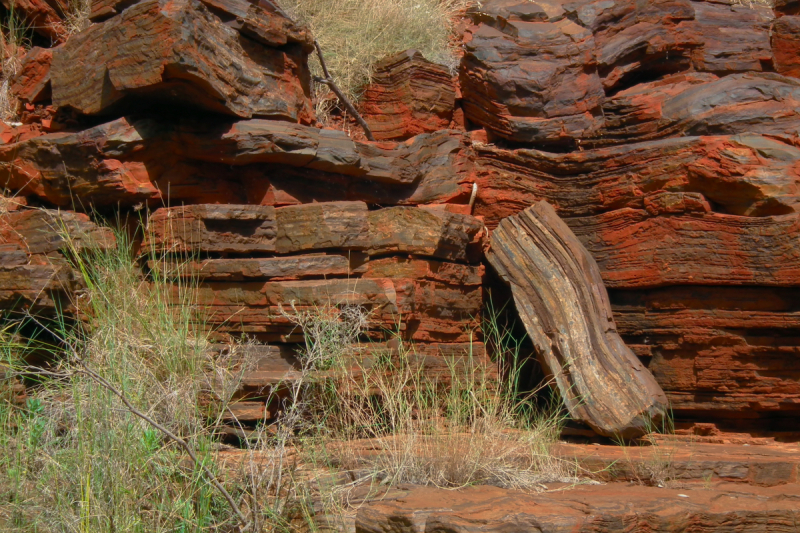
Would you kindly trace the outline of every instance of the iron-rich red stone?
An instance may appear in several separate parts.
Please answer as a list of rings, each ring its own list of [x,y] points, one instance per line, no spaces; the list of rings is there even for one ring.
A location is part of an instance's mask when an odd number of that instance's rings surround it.
[[[466,204],[471,190],[466,180],[466,140],[462,133],[445,131],[421,135],[402,143],[364,143],[351,141],[343,132],[259,119],[211,124],[185,121],[174,124],[148,119],[136,120],[123,118],[75,133],[55,133],[0,147],[0,184],[22,195],[34,195],[54,205],[79,209],[108,206],[132,206],[142,203],[153,205],[189,203],[214,203],[287,205],[315,201],[360,200],[387,205],[448,202],[457,199]]]
[[[786,136],[791,139],[800,137],[800,84],[796,80],[771,73],[751,73],[735,74],[719,78],[712,74],[702,73],[688,73],[665,77],[655,82],[640,84],[620,92],[605,101],[603,108],[606,124],[595,139],[583,139],[584,146],[637,142],[670,136],[707,135],[756,133]]]
[[[417,50],[409,50],[388,57],[377,63],[370,83],[360,98],[361,112],[377,140],[403,140],[422,133],[427,133],[448,128],[452,121],[455,102],[455,84],[452,76],[446,67],[428,61]]]
[[[800,16],[785,16],[775,20],[772,26],[772,47],[776,71],[784,75],[797,78],[800,77]]]
[[[22,58],[20,70],[12,82],[10,89],[13,94],[22,101],[34,103],[50,99],[51,94],[50,81],[50,72],[53,50],[44,48],[34,47]]]
[[[648,210],[669,210],[667,204],[688,202],[699,213],[711,210],[721,213],[754,217],[796,213],[800,207],[800,149],[778,140],[756,135],[714,137],[684,137],[562,154],[531,150],[502,150],[487,146],[475,146],[477,166],[472,171],[479,189],[474,213],[483,216],[491,229],[503,218],[518,212],[539,199],[545,199],[555,206],[561,216],[567,218],[605,213],[624,208],[632,208],[644,213]]]
[[[618,328],[623,338],[646,363],[666,392],[676,417],[718,421],[725,418],[727,426],[735,426],[737,420],[800,415],[800,372],[796,363],[800,351],[797,334],[800,327],[800,296],[797,280],[788,287],[762,287],[754,283],[730,281],[727,286],[709,285],[672,286],[656,289],[619,289],[609,291]],[[773,430],[780,431],[781,419],[775,418]]]
[[[293,46],[268,47],[259,42],[243,39],[236,30],[227,26],[197,0],[145,0],[106,21],[94,25],[74,36],[54,53],[51,73],[53,101],[58,107],[68,107],[88,115],[107,114],[150,101],[166,102],[173,106],[191,105],[210,111],[245,117],[266,117],[308,124],[313,118],[310,97],[310,76],[307,65],[308,34],[284,34],[285,39],[302,37],[304,41]],[[275,18],[283,16],[273,13],[264,16]]]
[[[51,315],[58,309],[67,310],[71,308],[74,291],[83,286],[81,275],[73,269],[71,265],[60,252],[68,247],[72,253],[81,251],[107,249],[115,246],[115,238],[110,230],[99,227],[82,214],[35,209],[22,209],[0,214],[0,310],[19,311],[26,308],[38,314]]]

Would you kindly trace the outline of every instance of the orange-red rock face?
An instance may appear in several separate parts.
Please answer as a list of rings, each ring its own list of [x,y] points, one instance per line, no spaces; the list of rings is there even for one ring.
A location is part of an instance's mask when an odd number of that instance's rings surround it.
[[[784,75],[797,78],[800,77],[800,17],[796,16],[785,16],[778,19],[773,23],[772,30],[772,44],[776,71]]]
[[[201,280],[196,302],[206,311],[207,324],[218,333],[244,333],[273,342],[300,341],[295,325],[280,309],[302,311],[324,306],[358,305],[370,312],[370,334],[379,338],[393,332],[410,341],[428,343],[467,343],[476,339],[482,304],[483,267],[479,264],[484,225],[474,217],[413,207],[393,207],[369,211],[364,202],[333,202],[281,207],[242,205],[198,205],[157,210],[150,218],[143,248],[154,254],[210,253],[213,258],[190,263],[186,274]]]
[[[388,57],[377,64],[370,84],[362,95],[360,105],[362,114],[377,140],[403,140],[422,133],[427,133],[448,128],[452,122],[456,97],[454,80],[446,67],[428,61],[417,51],[407,51]]]
[[[489,229],[543,199],[551,203],[596,261],[608,292],[619,334],[653,372],[680,417],[703,421],[752,419],[779,427],[800,415],[798,381],[800,258],[800,96],[798,57],[800,2],[778,0],[774,8],[688,0],[581,0],[571,2],[488,0],[472,13],[457,77],[409,51],[385,59],[361,105],[380,142],[354,142],[344,132],[314,127],[308,64],[312,35],[265,2],[206,0],[98,0],[92,3],[92,26],[56,48],[34,48],[25,58],[11,89],[23,102],[22,124],[1,126],[0,185],[32,206],[114,214],[144,207],[152,211],[148,246],[178,245],[182,252],[196,252],[202,299],[221,333],[249,332],[269,340],[298,341],[278,307],[292,300],[307,306],[326,298],[360,303],[374,310],[373,336],[392,326],[408,339],[451,351],[467,346],[483,301],[482,220]],[[7,213],[2,233],[3,305],[31,300],[55,277],[49,261],[59,251],[33,252],[25,215]],[[56,27],[56,3],[47,3],[50,20],[41,31]],[[45,4],[17,4],[34,17]],[[167,234],[166,220],[185,224],[179,233]]]
[[[56,106],[71,108],[87,115],[108,114],[114,111],[135,109],[134,102],[155,101],[172,105],[189,105],[209,111],[244,117],[266,117],[308,124],[312,119],[308,70],[306,60],[311,45],[309,35],[302,30],[281,32],[282,41],[273,39],[267,47],[258,41],[242,37],[240,32],[226,25],[197,0],[148,0],[134,5],[115,17],[94,25],[69,39],[65,45],[54,52],[51,72],[53,101]],[[282,18],[280,14],[263,12],[264,19]]]

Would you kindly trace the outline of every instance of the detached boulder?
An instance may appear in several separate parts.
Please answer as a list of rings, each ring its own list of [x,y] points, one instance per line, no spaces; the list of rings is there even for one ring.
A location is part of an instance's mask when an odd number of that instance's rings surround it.
[[[304,32],[294,32],[281,38],[272,35],[272,46],[264,46],[264,39],[253,40],[225,24],[198,0],[147,0],[128,8],[119,15],[75,35],[61,48],[53,52],[52,77],[53,105],[72,108],[86,115],[117,113],[136,104],[155,102],[184,106],[188,104],[208,110],[246,118],[262,117],[310,124],[313,117],[310,95],[310,75],[307,64],[311,38]],[[276,18],[287,20],[281,14],[264,12],[260,14],[270,20]]]
[[[617,332],[606,290],[596,263],[570,230],[548,203],[541,201],[517,215],[504,219],[492,234],[490,251],[487,258],[503,280],[510,285],[517,309],[544,367],[554,378],[567,407],[574,418],[589,425],[602,436],[637,437],[647,432],[664,416],[667,406],[666,396],[652,375],[624,343]]]

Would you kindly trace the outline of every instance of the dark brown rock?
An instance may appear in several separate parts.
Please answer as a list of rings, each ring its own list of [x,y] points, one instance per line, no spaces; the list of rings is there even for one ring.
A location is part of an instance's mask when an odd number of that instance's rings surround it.
[[[615,91],[633,84],[632,80],[651,79],[667,74],[690,69],[693,52],[703,46],[704,38],[696,29],[695,10],[698,3],[687,0],[658,0],[643,2],[632,0],[592,0],[571,2],[563,4],[568,17],[589,30],[593,35],[596,48],[597,70],[606,91]]]
[[[55,205],[83,209],[107,206],[157,205],[187,203],[245,203],[279,205],[336,200],[361,200],[388,205],[445,202],[458,198],[466,204],[472,187],[462,175],[469,164],[464,153],[466,139],[461,133],[445,131],[421,135],[403,143],[361,143],[350,140],[344,133],[260,119],[202,125],[188,120],[174,124],[147,119],[136,120],[123,118],[76,133],[55,133],[0,147],[0,184],[20,194],[36,196]]]
[[[684,137],[564,154],[557,154],[533,150],[502,150],[490,147],[476,147],[477,167],[472,171],[479,186],[475,213],[484,217],[490,229],[503,218],[514,214],[542,198],[553,204],[562,217],[595,215],[623,208],[668,212],[667,204],[685,204],[699,214],[708,211],[753,217],[796,213],[800,207],[800,150],[789,144],[758,135],[742,135],[729,137]]]
[[[703,46],[694,50],[693,61],[696,70],[719,73],[744,72],[772,71],[772,55],[770,43],[770,25],[774,15],[769,6],[760,3],[728,5],[711,2],[693,2],[698,33],[702,36]]]
[[[800,1],[796,0],[775,0],[773,3],[773,8],[777,16],[790,15],[796,15],[800,14]]]
[[[446,67],[428,61],[417,50],[409,50],[388,57],[377,63],[370,83],[360,98],[361,112],[377,140],[403,140],[422,133],[427,133],[448,128],[452,120],[455,103],[455,84],[452,76]]]
[[[142,101],[161,101],[181,106],[188,103],[207,110],[245,117],[259,116],[308,124],[313,118],[310,99],[310,77],[306,63],[308,49],[302,46],[274,48],[242,38],[236,30],[225,25],[197,0],[146,0],[131,7],[119,15],[75,35],[61,48],[54,52],[51,75],[54,105],[68,107],[85,114],[107,114]]]
[[[518,14],[507,19],[493,11],[496,7],[502,12],[507,8],[488,1],[476,19],[478,24],[470,29],[460,70],[460,79],[465,116],[470,122],[483,126],[494,135],[514,141],[561,143],[577,138],[591,136],[602,124],[600,111],[603,95],[602,87],[595,68],[594,39],[590,32],[565,17],[555,21],[533,22],[522,20]]]
[[[510,284],[517,309],[545,369],[554,377],[562,397],[573,418],[589,425],[600,434],[610,436],[635,437],[648,432],[665,415],[667,402],[663,392],[652,376],[620,338],[613,320],[609,300],[596,263],[548,203],[540,202],[517,215],[503,220],[491,235],[491,248],[486,257],[505,283]]]
[[[297,311],[312,311],[324,306],[357,305],[369,311],[369,330],[372,335],[382,338],[389,334],[396,333],[406,340],[424,342],[469,342],[482,306],[481,285],[459,286],[424,279],[372,278],[311,279],[294,281],[258,281],[233,283],[215,282],[202,282],[197,292],[198,303],[203,307],[204,324],[218,333],[247,334],[269,342],[298,342],[303,340],[294,323],[281,314],[281,307],[288,312],[293,301]]]
[[[397,253],[421,255],[456,261],[475,260],[470,251],[470,244],[479,245],[483,224],[472,216],[407,207],[396,207],[370,211],[363,202],[331,202],[276,208],[265,206],[230,205],[200,205],[159,209],[150,217],[144,249],[159,252],[184,253],[188,252],[289,253],[329,250],[361,251],[371,256]]]
[[[671,136],[736,134],[753,133],[781,135],[790,138],[800,138],[800,83],[793,79],[773,74],[744,73],[717,78],[713,74],[691,73],[671,76],[655,82],[641,84],[620,92],[603,104],[605,125],[596,139],[584,139],[584,147],[609,143],[636,142]]]

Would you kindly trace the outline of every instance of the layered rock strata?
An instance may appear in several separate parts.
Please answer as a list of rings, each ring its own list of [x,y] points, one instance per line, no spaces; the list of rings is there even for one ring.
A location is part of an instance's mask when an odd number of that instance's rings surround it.
[[[272,342],[301,341],[295,324],[286,316],[293,304],[298,311],[327,306],[356,305],[369,310],[373,335],[380,337],[397,333],[408,341],[469,343],[477,340],[476,330],[482,306],[482,268],[480,264],[483,223],[470,216],[403,206],[370,211],[363,202],[335,202],[275,208],[267,206],[199,205],[158,210],[151,216],[143,248],[153,253],[198,253],[228,256],[190,262],[186,274],[199,278],[198,303],[206,309],[206,323],[218,333],[247,333]]]
[[[283,15],[261,9],[257,14],[268,29],[277,26],[280,31],[272,39],[269,31],[261,32],[256,39],[226,25],[198,0],[147,0],[136,4],[111,19],[94,25],[69,39],[65,45],[54,51],[51,75],[53,103],[88,115],[105,114],[134,108],[134,102],[151,101],[173,105],[189,105],[209,111],[229,114],[245,118],[264,117],[307,123],[312,120],[307,56],[312,48],[310,36],[285,20],[273,21]]]
[[[422,133],[427,133],[448,128],[453,120],[456,94],[454,80],[446,67],[428,61],[417,50],[409,50],[383,59],[377,64],[371,81],[361,98],[361,111],[376,140],[403,140]]]

